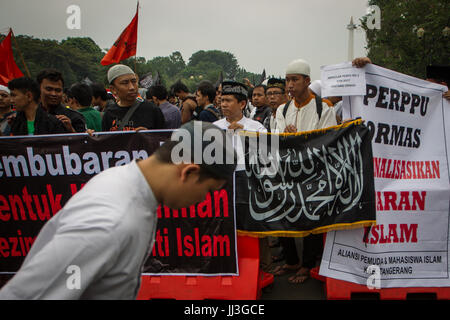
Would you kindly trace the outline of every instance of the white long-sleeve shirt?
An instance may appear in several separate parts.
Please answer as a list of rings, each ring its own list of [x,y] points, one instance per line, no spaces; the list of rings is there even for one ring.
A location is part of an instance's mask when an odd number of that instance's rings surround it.
[[[0,299],[135,299],[140,285],[142,265],[153,246],[157,221],[156,210],[158,205],[153,193],[137,164],[135,160],[129,164],[106,170],[91,179],[79,192],[74,195],[58,213],[44,225],[17,274],[0,290]],[[80,278],[79,289],[69,284],[75,275],[74,270],[78,270]]]
[[[284,104],[279,107],[276,112],[276,128],[279,132],[283,132],[288,125],[294,125],[297,129],[298,132],[319,129],[337,125],[335,110],[324,102],[322,102],[322,111],[320,121],[318,116],[314,96],[311,96],[304,106],[298,108],[295,104],[294,100],[290,101],[287,111],[286,116],[283,115]]]

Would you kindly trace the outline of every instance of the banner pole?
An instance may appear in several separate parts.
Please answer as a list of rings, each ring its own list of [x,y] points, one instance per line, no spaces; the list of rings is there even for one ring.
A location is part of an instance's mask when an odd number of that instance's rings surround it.
[[[136,75],[137,73],[137,66],[136,68],[137,62],[137,49],[138,41],[138,37],[137,35],[136,37],[136,50],[134,62],[134,71]],[[136,14],[138,15],[139,5],[139,0],[137,2]],[[138,36],[138,21],[136,27],[136,32]]]
[[[29,71],[26,65],[22,54],[17,42],[14,34],[12,30],[12,28],[10,28],[12,37],[14,41],[15,46],[19,54],[19,56],[24,66],[26,72],[29,78],[31,78],[30,72]]]

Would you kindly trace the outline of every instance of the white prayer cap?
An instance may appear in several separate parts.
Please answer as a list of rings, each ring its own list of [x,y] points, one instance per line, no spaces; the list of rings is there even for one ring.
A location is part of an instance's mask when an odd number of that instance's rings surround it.
[[[10,93],[10,92],[9,88],[3,85],[0,85],[0,91],[4,91],[8,93],[9,95]]]
[[[315,80],[309,85],[309,89],[314,92],[315,95],[321,96],[321,80]]]
[[[134,74],[134,71],[129,67],[125,65],[120,64],[116,64],[118,65],[115,65],[109,69],[107,74],[108,82],[111,84],[117,77],[128,74]]]
[[[291,74],[299,74],[303,75],[310,76],[310,67],[308,62],[304,60],[300,59],[296,59],[289,63],[286,70],[286,75]]]

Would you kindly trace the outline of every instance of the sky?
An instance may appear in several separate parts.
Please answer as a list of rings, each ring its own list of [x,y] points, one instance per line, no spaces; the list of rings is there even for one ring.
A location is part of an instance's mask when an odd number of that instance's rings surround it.
[[[346,28],[352,16],[356,25],[367,12],[367,0],[211,0],[140,0],[137,56],[142,56],[149,60],[157,56],[168,56],[175,51],[180,51],[187,64],[191,55],[200,50],[222,50],[234,54],[240,66],[250,72],[259,73],[265,70],[267,75],[284,77],[286,67],[290,61],[300,58],[310,62],[312,80],[320,79],[320,67],[324,65],[335,64],[348,60],[348,44],[349,32]],[[6,33],[11,26],[15,35],[28,35],[44,39],[64,40],[68,37],[90,37],[103,49],[109,49],[125,27],[129,24],[136,12],[137,0],[0,0],[0,33]],[[354,57],[366,56],[366,48],[365,32],[359,28],[354,31]],[[67,20],[73,21],[72,11],[66,12],[71,4],[80,7],[80,29],[68,29]]]

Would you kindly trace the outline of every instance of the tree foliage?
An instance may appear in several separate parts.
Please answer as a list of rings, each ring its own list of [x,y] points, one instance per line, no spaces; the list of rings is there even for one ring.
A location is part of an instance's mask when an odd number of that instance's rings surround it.
[[[54,68],[62,72],[67,87],[88,77],[92,81],[107,84],[106,74],[110,66],[102,66],[100,62],[105,53],[91,38],[71,37],[61,41],[40,39],[24,35],[18,35],[16,40],[29,71],[33,79],[43,68]],[[158,72],[164,85],[169,87],[180,79],[193,92],[201,80],[208,80],[215,84],[222,72],[225,79],[235,79],[242,82],[244,78],[260,80],[261,75],[249,72],[239,66],[236,58],[232,53],[215,50],[206,51],[200,50],[192,55],[186,63],[180,52],[176,51],[165,57],[159,56],[148,60],[143,57],[130,58],[120,62],[131,67],[141,77],[150,73],[155,77]],[[25,75],[27,75],[16,47],[13,47],[16,63]]]
[[[450,58],[449,42],[450,36],[445,36],[444,27],[450,27],[450,2],[446,0],[399,0],[395,1],[389,0],[370,0],[368,5],[377,5],[381,10],[381,30],[370,30],[367,26],[368,15],[361,20],[362,25],[366,32],[368,55],[374,63],[390,69],[421,78],[425,78],[427,65],[448,65]],[[424,31],[423,37],[419,38],[417,32],[421,27]]]

